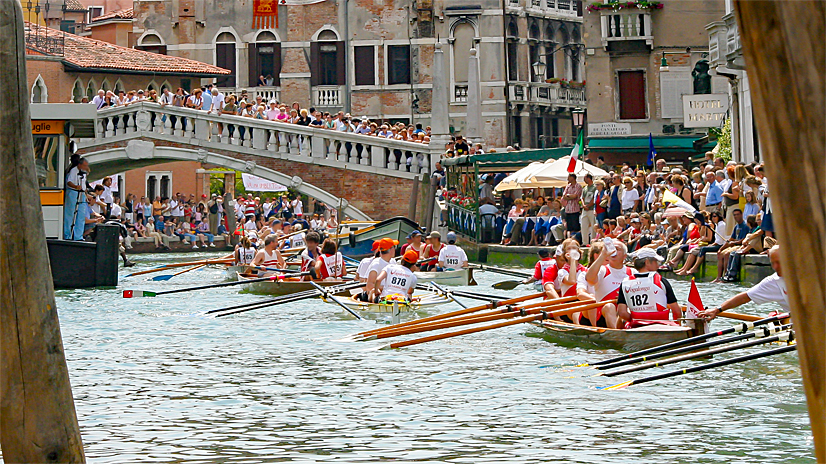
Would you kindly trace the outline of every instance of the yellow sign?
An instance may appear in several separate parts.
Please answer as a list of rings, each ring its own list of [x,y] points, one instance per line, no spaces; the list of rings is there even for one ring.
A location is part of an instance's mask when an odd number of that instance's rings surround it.
[[[61,120],[32,120],[32,135],[58,134],[63,134],[65,121]]]

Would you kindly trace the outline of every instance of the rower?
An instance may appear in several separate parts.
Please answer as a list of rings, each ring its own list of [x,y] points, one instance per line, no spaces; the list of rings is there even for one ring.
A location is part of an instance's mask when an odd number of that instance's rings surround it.
[[[251,242],[248,237],[245,236],[241,238],[239,246],[236,249],[234,255],[235,261],[234,265],[250,265],[255,258],[257,250],[253,247]]]
[[[421,267],[422,271],[433,271],[438,265],[438,257],[441,250],[444,246],[441,242],[441,234],[437,231],[431,231],[429,235],[425,238],[429,241],[424,247],[422,254],[422,258],[433,258],[421,263]]]
[[[563,243],[563,253],[561,257],[566,262],[559,268],[558,275],[559,285],[562,297],[576,296],[577,292],[577,279],[579,275],[587,272],[587,269],[578,262],[581,256],[579,243],[574,239],[566,239]],[[578,312],[570,315],[560,317],[563,321],[567,319],[571,322],[579,324],[582,314]]]
[[[360,261],[356,271],[356,277],[359,282],[367,282],[368,272],[369,268],[374,259],[378,259],[382,253],[378,251],[379,241],[374,241],[371,249],[374,254],[370,256],[365,257]]]
[[[607,238],[603,240],[605,251],[598,256],[586,273],[586,282],[594,287],[596,300],[601,301],[614,299],[618,297],[621,284],[624,279],[633,275],[632,270],[624,265],[624,261],[627,255],[627,249],[625,244],[618,240]],[[625,324],[619,319],[616,309],[616,304],[608,303],[597,310],[595,317],[597,321],[591,321],[594,326],[620,329]]]
[[[251,265],[266,268],[279,268],[283,269],[285,266],[285,262],[281,254],[278,250],[278,238],[274,235],[268,235],[264,241],[265,245],[263,249],[259,250],[254,259]],[[263,273],[258,273],[264,276],[273,274],[273,272],[264,269]]]
[[[577,276],[576,296],[581,301],[595,301],[595,287],[586,281],[587,268],[585,272],[580,272]],[[589,249],[589,256],[588,261],[589,265],[595,262],[596,258],[604,251],[604,244],[600,241],[593,241]],[[579,325],[595,325],[590,322],[598,319],[598,308],[594,308],[588,310],[580,316]]]
[[[318,248],[321,241],[320,236],[317,232],[311,231],[306,234],[306,248],[301,254],[301,272],[308,272],[321,255],[321,250]],[[303,276],[302,280],[312,280],[312,276]]]
[[[424,246],[422,242],[422,233],[418,230],[414,230],[408,235],[409,243],[402,247],[401,254],[404,255],[408,249],[417,252],[420,256],[423,250]]]
[[[770,259],[771,265],[776,272],[765,278],[756,285],[745,291],[727,300],[719,307],[710,309],[700,312],[700,316],[710,320],[714,319],[721,313],[738,307],[749,302],[753,302],[757,304],[762,304],[772,302],[778,303],[786,314],[790,314],[790,306],[785,282],[782,274],[779,250],[779,245],[774,245],[769,251],[768,255]],[[775,315],[774,311],[771,315]]]
[[[631,255],[633,259],[634,274],[623,281],[617,297],[617,311],[619,318],[625,321],[624,328],[631,328],[651,324],[679,325],[678,321],[681,316],[681,308],[669,282],[656,272],[664,259],[651,248],[643,248]]]
[[[453,270],[468,267],[468,259],[464,250],[455,245],[457,238],[455,232],[448,232],[446,237],[447,239],[448,245],[442,248],[439,253],[438,266],[442,270]]]
[[[547,248],[540,248],[537,253],[540,259],[535,265],[534,273],[531,277],[526,279],[521,282],[523,284],[530,284],[534,282],[540,282],[543,280],[543,276],[548,267],[552,266],[555,262]]]
[[[321,249],[321,254],[316,262],[316,273],[320,279],[326,281],[339,280],[347,274],[342,254],[337,251],[337,245],[335,240],[328,238],[323,243]]]
[[[564,259],[563,255],[564,245],[564,241],[563,244],[557,245],[553,258],[551,259],[552,263],[546,266],[542,276],[542,287],[545,294],[544,299],[558,299],[561,292],[558,277],[560,267],[564,265]]]
[[[413,271],[418,260],[419,254],[414,250],[409,249],[403,255],[399,264],[391,264],[386,267],[377,278],[376,283],[382,286],[382,290],[377,301],[381,301],[392,295],[400,295],[404,297],[406,301],[413,301],[412,296],[417,283],[417,278]]]
[[[378,294],[378,288],[376,284],[377,279],[381,272],[388,266],[395,255],[395,250],[399,242],[389,238],[383,238],[377,241],[377,248],[380,254],[378,258],[373,259],[367,271],[367,276],[366,285],[363,292],[355,297],[362,301],[371,301],[371,295]]]
[[[302,224],[295,224],[293,228],[293,232],[299,232],[285,240],[285,243],[288,245],[287,248],[301,248],[306,246],[305,239],[305,233],[301,232],[303,228]]]

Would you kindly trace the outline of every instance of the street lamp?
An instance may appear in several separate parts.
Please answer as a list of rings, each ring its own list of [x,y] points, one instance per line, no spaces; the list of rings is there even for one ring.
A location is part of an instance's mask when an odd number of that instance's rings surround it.
[[[534,73],[535,79],[536,77],[540,83],[543,79],[543,75],[544,77],[547,68],[546,63],[538,59],[532,66]]]
[[[665,52],[663,52],[661,60],[661,65],[659,69],[660,73],[669,72],[669,68]]]
[[[572,119],[574,126],[581,128],[584,124],[585,114],[585,110],[582,108],[577,108],[572,111]]]

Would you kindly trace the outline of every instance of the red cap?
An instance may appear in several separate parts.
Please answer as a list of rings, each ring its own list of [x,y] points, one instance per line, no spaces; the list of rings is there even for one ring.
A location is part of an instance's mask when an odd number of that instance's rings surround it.
[[[407,250],[404,254],[402,258],[405,261],[409,263],[414,264],[418,261],[419,257],[419,253],[417,251],[413,250]]]

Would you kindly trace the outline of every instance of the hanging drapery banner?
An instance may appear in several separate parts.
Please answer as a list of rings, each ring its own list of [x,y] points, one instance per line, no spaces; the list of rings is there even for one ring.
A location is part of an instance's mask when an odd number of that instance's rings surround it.
[[[271,181],[246,173],[242,173],[242,178],[244,186],[247,191],[262,192],[283,192],[289,190],[284,185]]]
[[[278,13],[278,0],[254,0],[253,5],[253,27],[259,29],[279,28]]]

